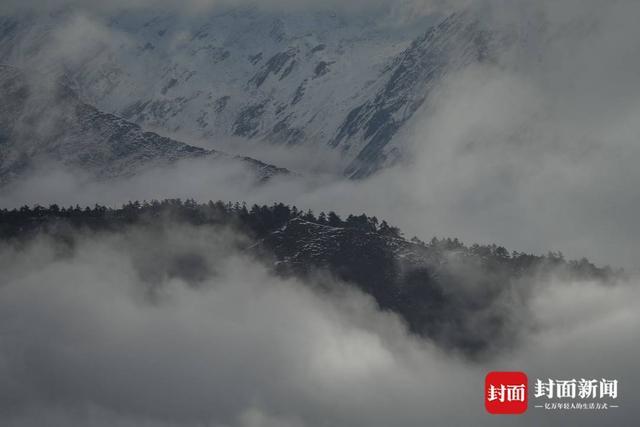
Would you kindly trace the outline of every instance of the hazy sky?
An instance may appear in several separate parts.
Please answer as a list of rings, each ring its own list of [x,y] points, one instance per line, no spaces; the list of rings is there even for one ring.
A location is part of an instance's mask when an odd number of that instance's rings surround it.
[[[0,8],[0,12],[11,13],[16,11],[57,9],[61,6],[69,6],[79,10],[110,13],[115,10],[126,9],[157,10],[167,9],[179,13],[190,14],[216,11],[224,8],[249,6],[269,11],[284,11],[318,9],[332,9],[338,12],[344,12],[362,14],[384,11],[403,9],[411,10],[415,12],[428,13],[436,9],[449,9],[453,7],[457,8],[471,4],[473,2],[462,0],[349,0],[344,1],[334,0],[318,1],[314,0],[186,0],[179,2],[168,0],[116,0],[108,2],[103,2],[95,0],[53,0],[46,2],[35,0],[20,1],[16,0],[5,0]]]

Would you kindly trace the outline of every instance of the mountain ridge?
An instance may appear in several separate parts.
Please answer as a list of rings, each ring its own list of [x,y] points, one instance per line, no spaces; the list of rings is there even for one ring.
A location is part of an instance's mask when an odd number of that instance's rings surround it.
[[[202,205],[192,200],[171,199],[162,201],[130,202],[118,210],[97,205],[92,208],[71,207],[67,209],[56,206],[0,210],[0,240],[26,242],[44,234],[68,246],[72,254],[74,240],[79,236],[97,233],[126,233],[148,229],[154,236],[163,236],[167,229],[176,226],[214,227],[207,230],[224,235],[220,230],[228,227],[248,238],[229,243],[229,248],[256,258],[277,275],[299,278],[304,282],[324,287],[328,284],[342,283],[368,294],[382,310],[397,314],[412,333],[434,342],[445,349],[460,352],[471,357],[480,357],[515,344],[522,330],[521,322],[528,316],[526,302],[536,285],[556,278],[578,281],[594,281],[611,287],[625,274],[606,267],[598,267],[586,260],[568,261],[558,252],[541,256],[509,251],[498,245],[465,245],[457,239],[433,239],[427,243],[415,238],[407,240],[398,229],[374,217],[349,215],[345,220],[332,212],[316,214],[280,203],[249,207],[239,203],[210,202]],[[178,277],[195,287],[207,275],[196,267],[204,263],[192,253],[178,253],[166,247],[167,258],[164,264],[168,273],[154,271],[153,278]]]
[[[238,161],[257,174],[258,180],[265,180],[275,175],[289,174],[288,170],[245,157],[232,156],[219,151],[197,147],[144,130],[138,125],[111,113],[106,113],[84,102],[67,86],[53,82],[51,87],[31,83],[27,75],[16,67],[0,64],[0,158],[0,184],[7,184],[26,175],[43,163],[50,162],[87,172],[94,178],[99,180],[132,176],[153,167],[164,166],[186,159],[210,159],[213,167],[219,162]]]

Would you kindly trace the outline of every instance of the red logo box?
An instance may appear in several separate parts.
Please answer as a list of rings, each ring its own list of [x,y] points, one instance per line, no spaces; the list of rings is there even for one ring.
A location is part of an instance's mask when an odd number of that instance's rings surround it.
[[[521,414],[527,411],[528,405],[528,376],[523,372],[489,372],[485,379],[485,407],[487,411],[492,414]]]

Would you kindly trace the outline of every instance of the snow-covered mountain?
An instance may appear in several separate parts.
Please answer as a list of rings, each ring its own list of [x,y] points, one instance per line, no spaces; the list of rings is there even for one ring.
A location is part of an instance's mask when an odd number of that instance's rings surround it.
[[[84,101],[152,130],[214,148],[245,140],[282,144],[306,144],[333,148],[341,154],[343,169],[348,176],[363,177],[402,156],[402,145],[392,141],[398,130],[413,117],[439,79],[450,70],[487,58],[492,37],[468,14],[423,17],[408,24],[391,26],[373,18],[344,17],[331,11],[295,12],[288,15],[238,8],[219,13],[186,18],[167,13],[150,16],[148,11],[117,14],[107,17],[88,17],[67,9],[49,15],[7,16],[0,18],[0,61],[47,72],[64,74],[68,82]]]
[[[210,160],[212,168],[223,162],[237,161],[255,173],[259,181],[288,171],[248,158],[239,158],[217,151],[196,147],[150,132],[146,132],[138,125],[115,115],[103,112],[80,100],[70,88],[57,83],[45,84],[46,79],[32,78],[12,66],[0,65],[0,185],[16,180],[45,163],[56,164],[82,171],[98,179],[103,179],[133,175],[151,167],[167,165],[179,160],[199,158]]]

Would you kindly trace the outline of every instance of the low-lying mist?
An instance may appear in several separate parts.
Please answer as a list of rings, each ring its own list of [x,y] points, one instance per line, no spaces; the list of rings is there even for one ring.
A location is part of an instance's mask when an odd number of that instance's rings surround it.
[[[518,346],[483,361],[470,361],[407,332],[402,320],[388,312],[381,312],[370,297],[324,276],[305,282],[273,276],[268,266],[241,251],[247,238],[228,228],[184,226],[168,222],[160,228],[132,227],[123,232],[103,233],[79,232],[68,242],[41,235],[17,244],[4,242],[0,248],[0,314],[0,393],[2,425],[14,426],[58,425],[123,426],[223,425],[227,426],[414,425],[488,425],[516,423],[513,419],[495,418],[483,413],[483,378],[489,370],[521,369],[533,376],[616,378],[620,379],[619,409],[606,412],[607,421],[622,425],[629,424],[639,397],[634,385],[639,381],[637,367],[640,292],[635,279],[609,287],[595,282],[564,283],[557,281],[534,284],[526,307],[534,314],[523,327],[524,339]],[[560,416],[532,411],[516,420],[519,425],[564,424],[600,425],[600,415],[567,412]]]

